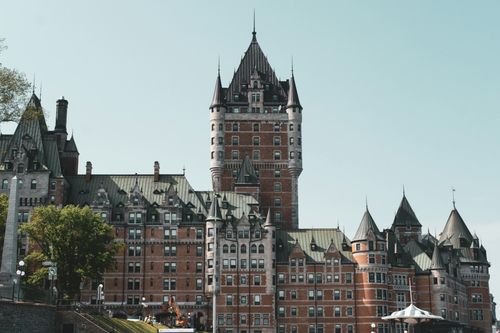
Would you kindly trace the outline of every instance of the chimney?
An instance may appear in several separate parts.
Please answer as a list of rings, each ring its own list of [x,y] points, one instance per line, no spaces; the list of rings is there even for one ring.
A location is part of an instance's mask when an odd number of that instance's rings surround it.
[[[158,182],[160,177],[160,166],[158,161],[155,161],[154,164],[154,182]]]
[[[87,161],[86,164],[86,168],[85,181],[88,182],[91,180],[92,176],[92,163],[89,161]]]
[[[68,101],[64,99],[64,97],[60,98],[62,99],[57,100],[56,105],[56,123],[54,131],[57,132],[62,132],[67,133],[66,126],[67,121],[67,117]]]

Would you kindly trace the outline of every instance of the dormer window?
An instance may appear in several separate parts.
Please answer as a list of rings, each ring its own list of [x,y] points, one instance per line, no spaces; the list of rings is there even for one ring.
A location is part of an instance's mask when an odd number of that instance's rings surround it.
[[[372,251],[375,249],[374,246],[374,242],[372,241],[368,241],[368,248],[371,252]]]
[[[234,96],[234,100],[237,101],[239,101],[239,94],[235,94]]]
[[[253,81],[253,88],[256,89],[258,88],[258,81]]]
[[[311,243],[313,244],[310,244],[311,251],[316,251],[317,247],[315,243]]]
[[[23,173],[24,171],[24,164],[20,163],[19,165],[18,163],[17,169],[17,173]]]
[[[33,189],[36,189],[37,187],[37,181],[36,179],[32,179],[31,183],[31,187],[29,188]]]

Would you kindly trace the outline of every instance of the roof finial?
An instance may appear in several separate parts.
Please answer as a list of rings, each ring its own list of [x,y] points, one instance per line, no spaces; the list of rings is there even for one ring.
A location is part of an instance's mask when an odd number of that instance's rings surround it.
[[[403,183],[403,197],[405,197],[405,186]]]
[[[35,94],[36,78],[36,74],[34,72],[33,77],[33,81],[32,94]]]
[[[183,165],[183,170],[182,168],[183,172],[183,175],[185,175],[185,171],[186,171],[185,165]]]
[[[218,76],[220,76],[220,54],[218,57]]]
[[[293,56],[291,56],[291,72],[292,78],[294,76],[294,72],[293,61]]]
[[[455,190],[456,192],[455,188],[452,187],[452,194],[453,202],[452,200],[453,204],[453,209],[456,209],[455,204],[456,203],[455,200]]]
[[[253,16],[253,31],[252,33],[255,37],[256,34],[255,21],[255,9],[254,7]]]
[[[368,204],[367,195],[365,195],[365,201],[366,211],[368,211]]]
[[[39,95],[39,99],[41,102],[42,98],[42,81],[40,82]]]

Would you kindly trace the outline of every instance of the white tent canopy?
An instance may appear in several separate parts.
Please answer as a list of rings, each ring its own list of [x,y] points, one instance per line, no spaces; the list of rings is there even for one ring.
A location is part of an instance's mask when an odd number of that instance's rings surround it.
[[[390,320],[402,322],[410,324],[415,324],[432,320],[444,320],[441,316],[434,315],[427,311],[421,309],[412,304],[411,303],[408,307],[402,310],[394,312],[391,315],[380,318],[386,320]]]

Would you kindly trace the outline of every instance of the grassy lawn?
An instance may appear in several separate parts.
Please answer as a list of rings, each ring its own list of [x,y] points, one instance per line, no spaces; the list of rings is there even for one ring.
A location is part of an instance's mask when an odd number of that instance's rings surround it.
[[[145,323],[141,321],[130,321],[122,319],[113,318],[109,318],[105,316],[92,316],[98,322],[105,324],[104,327],[106,325],[115,329],[117,333],[119,332],[124,333],[156,333],[158,328],[165,328],[165,326],[156,324],[158,325],[153,326]]]

